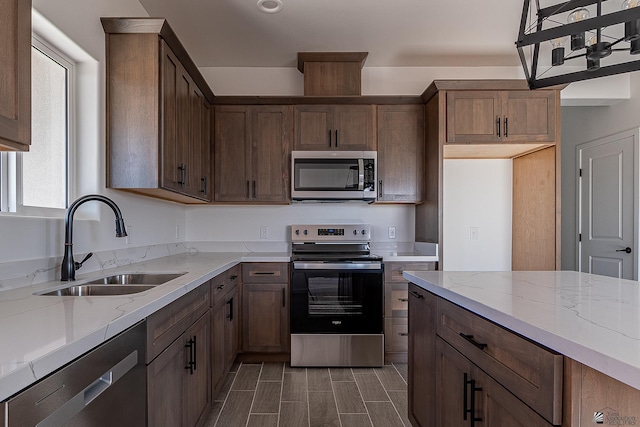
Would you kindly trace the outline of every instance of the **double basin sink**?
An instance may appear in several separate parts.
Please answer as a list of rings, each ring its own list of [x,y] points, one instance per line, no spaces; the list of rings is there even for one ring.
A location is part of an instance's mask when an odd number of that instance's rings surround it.
[[[40,292],[35,295],[52,296],[109,296],[131,294],[142,292],[163,284],[181,276],[187,273],[133,273],[131,274],[121,274],[113,275],[93,280],[79,284],[73,284],[68,287]]]

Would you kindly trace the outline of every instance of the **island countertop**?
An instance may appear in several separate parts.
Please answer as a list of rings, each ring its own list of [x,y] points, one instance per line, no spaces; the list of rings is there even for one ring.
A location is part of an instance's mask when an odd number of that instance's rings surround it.
[[[640,389],[640,282],[569,271],[521,272],[444,272],[404,271],[403,276],[420,287],[551,349],[635,388]]]

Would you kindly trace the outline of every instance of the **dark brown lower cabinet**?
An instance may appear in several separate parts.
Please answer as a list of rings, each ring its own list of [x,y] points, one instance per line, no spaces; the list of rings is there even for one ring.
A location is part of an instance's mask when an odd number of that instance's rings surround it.
[[[220,298],[215,300],[212,310],[212,384],[214,392],[218,390],[223,382],[226,375],[234,361],[239,349],[239,309],[240,307],[239,288],[234,286]]]
[[[408,399],[409,418],[414,427],[430,427],[435,425],[434,420],[436,400],[435,379],[436,302],[436,296],[411,283],[408,288],[409,335],[408,350]]]
[[[209,347],[210,349],[210,312],[209,310],[147,366],[148,425],[157,427],[196,426],[207,416],[211,401]]]
[[[455,349],[438,337],[436,341],[436,387],[437,401],[435,413],[436,418],[435,425],[443,427],[483,426],[500,427],[550,427],[551,425],[534,411],[499,384]]]
[[[289,330],[288,285],[284,283],[267,283],[251,284],[243,283],[243,352],[267,352],[280,353],[289,351]]]

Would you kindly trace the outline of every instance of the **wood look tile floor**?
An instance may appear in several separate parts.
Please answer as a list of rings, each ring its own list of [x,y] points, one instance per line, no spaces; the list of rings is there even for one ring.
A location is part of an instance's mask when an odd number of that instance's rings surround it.
[[[294,368],[282,363],[263,363],[259,364],[236,364],[228,375],[222,391],[214,399],[213,408],[205,427],[412,427],[407,417],[407,364],[392,364],[377,368]]]

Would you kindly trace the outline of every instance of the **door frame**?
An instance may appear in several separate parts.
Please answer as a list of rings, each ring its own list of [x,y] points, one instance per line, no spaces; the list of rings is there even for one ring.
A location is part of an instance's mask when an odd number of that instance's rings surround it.
[[[581,152],[582,150],[614,142],[625,138],[632,137],[634,146],[633,173],[633,180],[635,185],[633,205],[633,213],[634,229],[635,235],[633,239],[635,256],[633,258],[633,280],[638,280],[638,268],[640,257],[640,199],[639,195],[640,191],[640,128],[633,128],[577,145],[575,153],[576,163],[576,233],[575,237],[577,241],[576,260],[577,271],[582,271],[581,259],[582,251],[582,243],[579,238],[582,232],[581,228],[582,222],[582,178],[580,173],[582,166]]]

